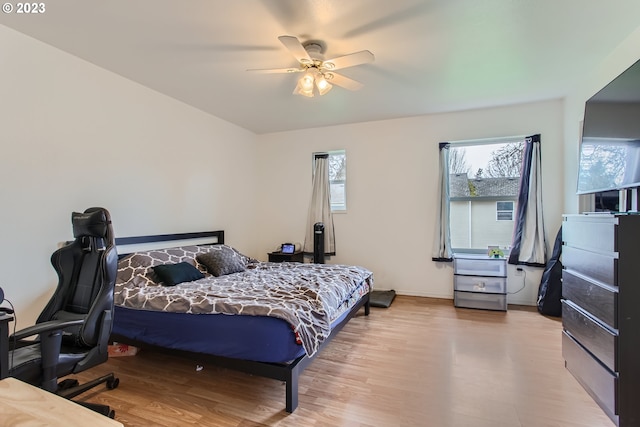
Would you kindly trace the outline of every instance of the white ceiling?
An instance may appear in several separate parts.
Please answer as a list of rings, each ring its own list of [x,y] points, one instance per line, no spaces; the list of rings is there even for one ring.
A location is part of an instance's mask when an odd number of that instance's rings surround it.
[[[44,0],[46,11],[41,15],[0,14],[0,23],[256,133],[273,132],[503,105],[564,97],[585,71],[592,69],[627,36],[640,26],[640,0],[235,0]],[[297,63],[276,37],[290,34],[302,40],[319,39],[326,43],[326,59],[366,49],[374,53],[376,62],[340,70],[342,74],[366,85],[355,93],[336,87],[323,97],[306,98],[292,94],[298,75],[248,73],[246,69],[295,67]]]

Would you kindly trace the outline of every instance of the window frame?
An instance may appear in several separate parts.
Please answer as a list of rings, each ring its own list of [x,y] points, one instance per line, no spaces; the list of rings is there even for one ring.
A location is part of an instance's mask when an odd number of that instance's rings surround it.
[[[344,179],[336,180],[329,177],[330,193],[330,205],[332,213],[347,213],[347,156],[345,149],[341,149],[337,150],[333,150],[320,152],[314,152],[312,156],[312,180],[315,173],[315,161],[317,157],[328,155],[330,160],[332,156],[339,155],[344,156]],[[340,204],[334,203],[331,199],[331,190],[334,185],[342,185],[344,202]],[[331,175],[331,171],[329,171],[329,175]]]
[[[513,143],[518,143],[524,140],[524,137],[516,136],[515,137],[495,138],[471,140],[455,141],[449,142],[449,150],[454,149],[476,146],[499,145]],[[488,202],[492,201],[496,202],[496,223],[497,221],[497,202],[508,201],[513,203],[512,217],[511,222],[515,221],[515,211],[518,198],[517,194],[513,196],[484,196],[484,200]],[[478,248],[454,246],[452,243],[451,248],[453,253],[460,253],[481,254],[486,253],[487,248]],[[449,197],[447,201],[449,204],[449,213],[452,201],[468,201],[479,200],[472,196],[465,197]],[[511,242],[505,246],[505,255],[508,256],[510,248]],[[451,176],[450,168],[448,164],[448,172]],[[519,183],[520,177],[511,177],[517,179]],[[451,225],[451,218],[449,218],[449,224]],[[469,177],[470,181],[474,178]],[[507,220],[499,220],[502,222]],[[490,216],[487,220],[490,221]]]
[[[513,200],[498,200],[500,201],[496,201],[496,221],[513,221],[514,219],[515,204]],[[510,203],[511,205],[511,209],[499,209],[499,204],[501,203]],[[501,213],[508,213],[506,212],[510,213],[510,218],[508,219],[501,219],[500,216]]]

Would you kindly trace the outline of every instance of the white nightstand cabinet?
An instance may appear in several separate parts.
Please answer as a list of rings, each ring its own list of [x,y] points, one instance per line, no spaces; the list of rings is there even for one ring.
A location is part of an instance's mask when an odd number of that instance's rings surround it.
[[[503,258],[490,258],[486,255],[464,254],[456,254],[454,258],[454,305],[458,307],[507,311],[507,260]]]

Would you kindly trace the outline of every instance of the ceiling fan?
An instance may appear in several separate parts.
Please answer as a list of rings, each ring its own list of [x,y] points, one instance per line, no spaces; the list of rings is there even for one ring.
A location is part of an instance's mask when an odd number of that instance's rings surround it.
[[[259,69],[251,69],[246,71],[265,73],[304,73],[303,77],[299,79],[293,93],[309,97],[314,97],[314,85],[317,89],[319,94],[323,95],[331,89],[333,84],[353,91],[362,88],[364,84],[334,72],[336,70],[371,62],[375,59],[371,51],[365,50],[325,60],[323,55],[326,47],[322,41],[312,40],[302,43],[294,36],[283,35],[278,38],[296,59],[299,64],[297,68]]]

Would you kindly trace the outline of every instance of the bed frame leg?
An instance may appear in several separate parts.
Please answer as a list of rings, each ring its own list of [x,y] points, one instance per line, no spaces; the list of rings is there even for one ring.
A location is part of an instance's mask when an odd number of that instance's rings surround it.
[[[295,366],[289,373],[288,377],[286,381],[286,413],[293,413],[298,405],[298,381],[299,371],[298,366]]]
[[[370,313],[370,302],[368,298],[364,306],[365,312],[365,316],[368,316]]]

